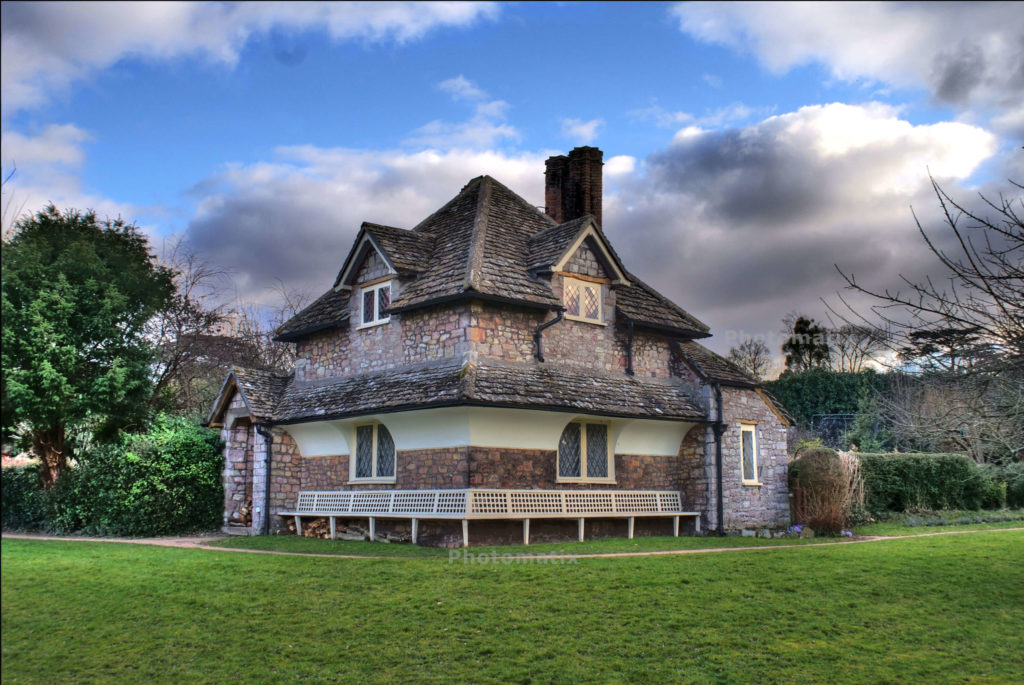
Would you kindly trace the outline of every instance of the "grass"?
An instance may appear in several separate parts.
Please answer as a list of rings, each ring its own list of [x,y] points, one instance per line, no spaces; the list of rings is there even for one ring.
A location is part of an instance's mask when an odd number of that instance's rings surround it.
[[[914,538],[859,544],[761,550],[746,553],[580,560],[558,564],[449,564],[447,558],[351,559],[250,555],[132,545],[4,539],[2,543],[2,653],[4,682],[451,682],[665,682],[1018,683],[1024,657],[1024,531],[985,531],[966,535]]]

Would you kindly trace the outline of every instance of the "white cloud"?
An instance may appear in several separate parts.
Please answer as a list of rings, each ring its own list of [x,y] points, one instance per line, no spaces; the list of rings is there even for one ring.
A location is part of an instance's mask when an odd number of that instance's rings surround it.
[[[635,171],[636,165],[636,158],[626,155],[612,156],[604,162],[603,170],[604,176],[617,179],[623,176],[627,176]]]
[[[604,120],[599,118],[586,121],[575,118],[561,119],[561,136],[572,139],[582,144],[586,145],[592,142],[597,138],[597,129],[604,125]]]
[[[6,162],[16,166],[28,167],[57,164],[73,167],[79,166],[84,159],[82,144],[90,139],[90,135],[85,131],[73,125],[52,125],[43,130],[39,136],[28,136],[15,131],[5,131],[0,139],[0,156]]]
[[[955,196],[970,200],[976,193],[962,185],[977,168],[997,155],[996,136],[979,127],[952,122],[916,126],[900,118],[898,110],[873,103],[861,106],[834,104],[806,107],[744,127],[713,130],[690,127],[676,135],[671,146],[647,157],[637,174],[621,178],[614,202],[605,208],[605,228],[629,268],[713,327],[715,348],[726,351],[740,333],[772,335],[784,313],[796,309],[821,317],[825,313],[820,297],[832,297],[843,286],[833,264],[878,287],[899,287],[898,273],[919,277],[932,267],[909,210],[911,204],[928,226],[939,223],[928,179],[928,170]]]
[[[535,205],[543,205],[544,154],[506,154],[490,151],[477,152],[462,150],[409,152],[397,150],[382,151],[299,146],[280,148],[274,161],[231,167],[197,185],[193,192],[203,198],[185,233],[187,244],[207,259],[232,271],[242,298],[268,304],[275,296],[273,288],[278,279],[288,286],[319,294],[330,286],[363,220],[410,228],[455,196],[468,180],[482,174],[490,174]]]
[[[416,129],[404,142],[409,145],[446,149],[453,148],[482,150],[492,147],[502,140],[520,141],[520,133],[515,127],[505,122],[508,103],[502,100],[488,100],[488,94],[463,76],[458,76],[438,83],[439,89],[450,94],[457,101],[469,101],[474,103],[474,111],[471,117],[463,122],[448,122],[434,120]]]
[[[771,71],[781,74],[801,64],[822,62],[836,78],[848,81],[865,78],[903,87],[926,87],[940,100],[964,104],[1004,104],[1020,100],[1024,91],[1024,13],[1013,3],[998,2],[942,3],[735,2],[731,3],[680,3],[671,9],[682,31],[702,41],[730,46],[739,51],[750,51]]]
[[[708,73],[704,73],[702,76],[702,80],[708,85],[713,88],[720,88],[723,86],[723,82],[722,78],[714,74]]]
[[[334,40],[405,41],[416,39],[437,27],[461,27],[498,14],[499,5],[488,2],[362,2],[224,3],[202,2],[95,2],[87,3],[4,3],[2,7],[2,95],[5,112],[43,103],[57,91],[101,68],[106,68],[127,57],[162,59],[191,56],[233,66],[242,48],[252,38],[276,28],[288,30],[321,30]]]
[[[633,111],[629,113],[632,118],[643,121],[652,121],[659,127],[670,128],[682,125],[714,128],[748,120],[756,116],[765,116],[771,112],[773,108],[767,107],[760,107],[752,108],[740,102],[736,102],[729,105],[706,111],[703,115],[697,116],[689,112],[675,111],[669,111],[657,104],[643,109]]]

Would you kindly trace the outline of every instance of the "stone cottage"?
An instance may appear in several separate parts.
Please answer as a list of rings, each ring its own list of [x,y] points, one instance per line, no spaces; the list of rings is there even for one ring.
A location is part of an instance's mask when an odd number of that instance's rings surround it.
[[[785,525],[788,518],[786,420],[750,377],[698,342],[711,336],[707,326],[651,288],[626,268],[602,230],[602,151],[589,146],[546,160],[546,208],[543,213],[489,175],[472,179],[453,199],[411,229],[364,223],[333,284],[322,296],[276,331],[277,340],[295,343],[297,363],[289,376],[236,368],[227,378],[208,421],[225,436],[225,524],[250,533],[281,531],[290,516],[331,513],[332,526],[358,516],[387,531],[409,531],[424,544],[518,541],[522,525],[525,539],[551,539],[589,535],[622,535],[678,533],[680,517],[690,530],[719,530]]]

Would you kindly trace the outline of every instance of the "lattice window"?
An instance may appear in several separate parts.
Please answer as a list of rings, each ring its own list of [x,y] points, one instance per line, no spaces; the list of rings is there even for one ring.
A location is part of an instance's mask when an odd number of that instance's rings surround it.
[[[361,479],[367,478],[388,479],[393,479],[395,475],[395,444],[388,430],[383,424],[375,423],[356,426],[356,465],[354,478]]]
[[[573,422],[567,425],[562,434],[559,445],[559,476],[563,478],[578,478],[581,474],[581,424]]]
[[[608,478],[608,453],[607,426],[602,424],[586,424],[587,474],[589,478]]]
[[[367,327],[382,324],[389,321],[390,316],[387,310],[390,305],[391,297],[391,282],[387,282],[362,288],[360,327]]]
[[[373,474],[373,459],[374,443],[373,439],[374,425],[357,426],[356,472],[355,476],[358,478],[370,478]]]
[[[563,282],[563,303],[565,307],[565,314],[568,318],[599,323],[603,321],[602,310],[602,284],[589,282],[566,277]]]
[[[580,289],[577,282],[566,279],[564,287],[564,301],[566,312],[569,316],[580,316]]]
[[[606,424],[593,422],[572,422],[566,426],[560,439],[558,453],[558,477],[562,480],[573,480],[577,481],[598,480],[606,481],[612,477],[610,464],[611,454],[608,438],[608,428]]]

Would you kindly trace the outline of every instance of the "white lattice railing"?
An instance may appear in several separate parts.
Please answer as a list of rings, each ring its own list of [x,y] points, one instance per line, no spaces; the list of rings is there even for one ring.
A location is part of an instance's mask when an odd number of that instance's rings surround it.
[[[417,518],[494,519],[664,516],[683,513],[680,493],[675,491],[497,490],[470,489],[466,490],[362,491],[308,491],[299,493],[295,511],[279,512],[283,515],[328,516],[342,515]]]

